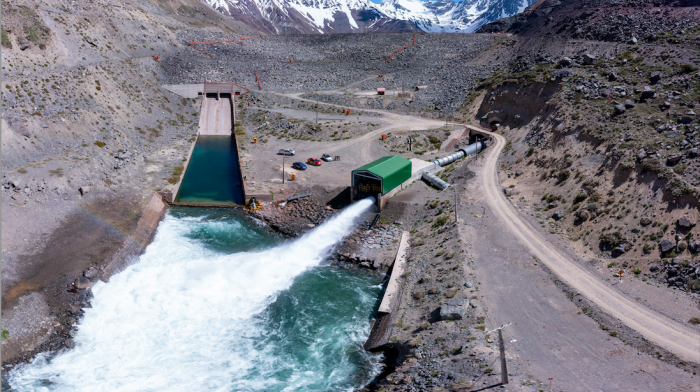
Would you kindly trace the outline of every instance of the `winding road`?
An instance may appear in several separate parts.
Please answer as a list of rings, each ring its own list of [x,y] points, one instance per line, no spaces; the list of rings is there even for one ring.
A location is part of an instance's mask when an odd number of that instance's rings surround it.
[[[525,247],[563,281],[599,306],[603,311],[616,318],[629,327],[635,330],[648,340],[673,353],[683,360],[700,363],[700,333],[636,302],[616,290],[604,285],[597,276],[582,267],[550,243],[529,223],[520,215],[502,191],[497,173],[499,155],[506,143],[505,137],[497,134],[481,131],[493,135],[495,143],[485,151],[485,164],[481,179],[486,201],[501,221]]]
[[[498,158],[507,141],[503,136],[466,124],[454,124],[467,126],[493,136],[495,143],[484,151],[485,157],[484,171],[480,177],[487,202],[502,223],[526,248],[564,282],[596,304],[604,312],[616,318],[651,342],[671,352],[686,361],[700,363],[700,333],[668,317],[639,304],[615,289],[607,286],[595,275],[580,265],[548,241],[529,223],[518,213],[512,204],[504,195],[497,174]],[[405,130],[432,129],[443,125],[440,121],[374,109],[365,109],[333,104],[302,98],[302,93],[269,93],[303,101],[322,104],[328,106],[349,108],[355,111],[373,112],[386,116],[384,120],[389,124],[359,137],[329,145],[329,151],[337,151],[351,146],[366,145],[358,153],[362,154],[372,140],[376,139],[378,135],[394,129]]]

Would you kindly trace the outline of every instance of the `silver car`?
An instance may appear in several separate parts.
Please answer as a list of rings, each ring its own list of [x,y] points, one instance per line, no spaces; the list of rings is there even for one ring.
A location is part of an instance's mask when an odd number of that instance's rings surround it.
[[[295,151],[291,149],[281,149],[280,151],[279,149],[278,155],[294,156],[295,155]]]

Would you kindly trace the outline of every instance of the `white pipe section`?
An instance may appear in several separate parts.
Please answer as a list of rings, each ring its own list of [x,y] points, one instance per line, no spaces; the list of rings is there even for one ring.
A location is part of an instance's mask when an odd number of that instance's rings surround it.
[[[477,153],[483,149],[483,142],[476,142],[465,147],[452,154],[445,157],[434,160],[431,162],[439,166],[444,166],[449,164],[465,156],[472,155]]]
[[[441,190],[443,190],[447,189],[450,185],[436,176],[430,173],[427,172],[422,175],[422,179],[432,185]]]

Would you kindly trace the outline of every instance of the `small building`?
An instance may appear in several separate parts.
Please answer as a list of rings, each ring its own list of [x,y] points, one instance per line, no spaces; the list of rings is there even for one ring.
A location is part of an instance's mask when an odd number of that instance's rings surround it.
[[[377,94],[380,95],[385,95],[385,88],[377,88]]]
[[[386,156],[365,165],[352,171],[352,175],[351,196],[353,201],[371,196],[376,199],[376,205],[381,209],[386,202],[386,200],[400,189],[400,185],[411,178],[412,174],[412,161],[398,156]]]

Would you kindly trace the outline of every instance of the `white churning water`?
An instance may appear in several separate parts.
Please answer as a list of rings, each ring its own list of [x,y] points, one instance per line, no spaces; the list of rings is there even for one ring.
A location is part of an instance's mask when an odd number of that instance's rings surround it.
[[[8,378],[12,391],[246,391],[347,390],[369,380],[378,370],[378,357],[364,352],[360,346],[368,332],[371,309],[379,291],[377,283],[348,276],[344,285],[333,280],[342,274],[327,276],[313,270],[336,244],[353,229],[355,220],[372,205],[372,200],[366,199],[354,204],[297,240],[284,242],[267,249],[227,254],[193,233],[200,227],[207,226],[207,236],[217,236],[216,232],[247,231],[243,221],[200,223],[201,218],[178,218],[169,213],[159,227],[155,238],[137,263],[111,278],[109,283],[98,283],[93,288],[92,308],[87,309],[75,336],[76,348],[54,356],[41,354],[33,363],[17,368]],[[334,314],[329,307],[347,306],[349,310],[337,310],[331,325],[314,325],[318,315]],[[301,286],[296,294],[289,288],[302,284],[294,280],[301,275],[310,279],[307,287]],[[326,292],[332,297],[337,288],[337,303],[327,303]],[[289,305],[277,304],[278,297],[288,301]],[[308,291],[323,286],[323,292]],[[250,236],[263,236],[250,230]],[[303,305],[295,303],[303,297]]]

